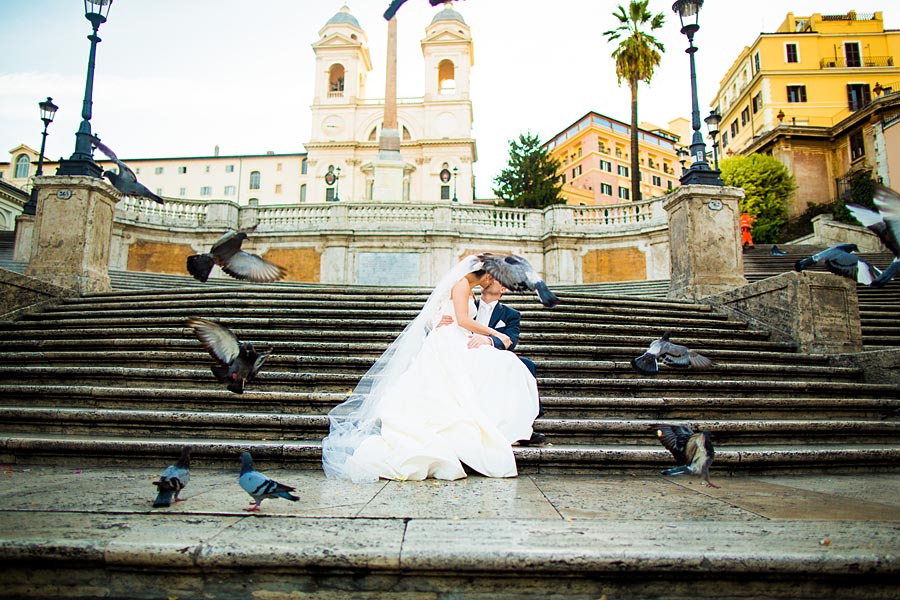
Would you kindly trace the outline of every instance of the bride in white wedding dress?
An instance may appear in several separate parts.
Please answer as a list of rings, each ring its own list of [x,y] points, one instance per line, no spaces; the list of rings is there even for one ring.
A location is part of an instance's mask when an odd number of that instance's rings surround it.
[[[465,258],[440,281],[419,314],[361,380],[348,400],[330,412],[331,431],[323,441],[323,468],[327,476],[362,482],[380,479],[419,480],[430,477],[453,480],[467,476],[463,464],[484,475],[494,477],[512,477],[518,475],[511,444],[530,437],[539,406],[536,380],[515,354],[487,345],[469,349],[468,338],[473,334],[505,336],[474,320],[476,312],[472,290],[487,277],[475,255]],[[454,324],[437,326],[443,315],[453,316]]]

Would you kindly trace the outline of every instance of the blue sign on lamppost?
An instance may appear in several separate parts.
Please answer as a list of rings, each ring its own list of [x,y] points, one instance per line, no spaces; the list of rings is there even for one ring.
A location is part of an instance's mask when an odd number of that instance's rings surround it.
[[[96,49],[97,44],[101,41],[97,34],[100,25],[106,21],[113,0],[84,0],[85,17],[91,23],[93,31],[91,35],[87,36],[91,43],[82,113],[82,121],[76,135],[76,143],[75,150],[69,159],[61,160],[57,175],[81,175],[101,178],[103,169],[92,159],[91,131],[90,120],[92,116],[92,96]]]

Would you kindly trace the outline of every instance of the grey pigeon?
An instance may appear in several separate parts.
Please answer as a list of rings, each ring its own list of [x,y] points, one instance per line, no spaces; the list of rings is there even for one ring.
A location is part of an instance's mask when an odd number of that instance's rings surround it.
[[[250,508],[244,509],[249,512],[259,511],[262,500],[269,498],[281,498],[296,502],[300,497],[291,494],[296,488],[287,486],[269,478],[254,469],[253,460],[251,454],[245,451],[240,454],[241,468],[239,480],[240,485],[253,499]]]
[[[661,361],[665,365],[677,368],[708,368],[714,364],[710,359],[682,345],[675,344],[669,341],[670,335],[667,331],[661,338],[653,341],[645,353],[631,361],[631,366],[639,373],[650,375],[658,375],[658,362]]]
[[[771,249],[771,255],[774,256],[786,256],[789,254],[788,253],[778,248],[777,245],[773,245]]]
[[[811,256],[798,260],[795,264],[795,270],[800,272],[815,265],[822,265],[830,272],[856,281],[865,285],[872,285],[877,278],[882,275],[881,271],[854,253],[858,251],[858,245],[850,243],[845,243],[832,246]]]
[[[117,165],[118,172],[114,172],[110,170],[106,170],[103,174],[120,193],[124,196],[148,198],[160,204],[164,204],[164,200],[160,197],[152,192],[145,186],[137,181],[137,177],[133,170],[117,158],[116,154],[107,146],[94,136],[90,136],[91,143]]]
[[[688,427],[683,426],[655,425],[656,434],[663,446],[672,454],[679,466],[674,468],[662,470],[662,474],[669,475],[675,475],[687,473],[700,476],[708,487],[719,488],[711,482],[709,476],[709,469],[715,455],[710,434],[704,431],[694,432]]]
[[[182,501],[179,497],[180,491],[187,485],[190,480],[190,456],[191,450],[190,446],[183,446],[181,456],[176,462],[165,469],[158,480],[152,483],[158,488],[158,494],[153,504],[153,508],[169,507],[174,500],[175,502]]]
[[[394,17],[397,11],[407,0],[392,0],[388,8],[384,14],[384,18],[389,21]],[[428,0],[432,7],[442,4],[448,3],[452,0]]]
[[[484,253],[477,256],[482,263],[485,270],[509,290],[514,292],[535,291],[544,307],[552,308],[558,304],[559,300],[549,289],[545,283],[526,259],[516,255],[501,256],[488,253]]]
[[[881,287],[893,279],[896,273],[900,268],[898,264],[900,260],[900,194],[889,188],[880,184],[875,184],[874,201],[877,211],[848,202],[847,207],[853,215],[859,222],[877,235],[885,246],[894,256],[893,262],[871,283],[871,287]]]
[[[245,384],[252,380],[268,358],[270,352],[258,353],[250,342],[242,342],[227,328],[215,322],[200,318],[189,318],[186,323],[189,327],[193,328],[195,333],[205,348],[220,364],[210,367],[219,382],[228,383],[227,388],[231,391],[239,394],[243,393]]]
[[[211,252],[189,256],[186,261],[187,269],[193,277],[202,282],[206,282],[214,265],[219,265],[222,270],[230,276],[240,280],[246,280],[256,283],[266,283],[281,280],[286,274],[285,269],[258,256],[241,250],[242,242],[247,238],[247,234],[243,232],[229,231],[213,244]]]

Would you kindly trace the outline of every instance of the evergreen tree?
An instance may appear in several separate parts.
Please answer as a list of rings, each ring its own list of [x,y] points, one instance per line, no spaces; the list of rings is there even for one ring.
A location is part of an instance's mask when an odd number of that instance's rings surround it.
[[[771,156],[760,154],[754,154],[747,156],[737,156],[720,161],[721,177],[724,185],[743,188],[746,197],[740,202],[740,210],[757,217],[752,230],[754,241],[758,243],[773,243],[778,241],[779,234],[787,222],[787,200],[796,188],[794,178],[783,164]]]
[[[518,140],[510,140],[510,156],[508,165],[494,180],[495,187],[493,191],[508,206],[520,208],[540,208],[566,202],[560,195],[563,186],[557,174],[561,166],[559,160],[551,157],[541,146],[541,142],[537,136],[528,132],[519,136]]]

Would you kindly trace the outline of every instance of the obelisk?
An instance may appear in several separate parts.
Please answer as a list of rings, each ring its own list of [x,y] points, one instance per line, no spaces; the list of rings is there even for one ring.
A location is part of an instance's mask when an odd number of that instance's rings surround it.
[[[379,152],[374,164],[374,180],[372,200],[378,202],[398,202],[403,200],[403,179],[404,165],[400,152],[400,134],[397,113],[397,19],[395,15],[388,22],[385,105],[383,122],[379,142]]]

